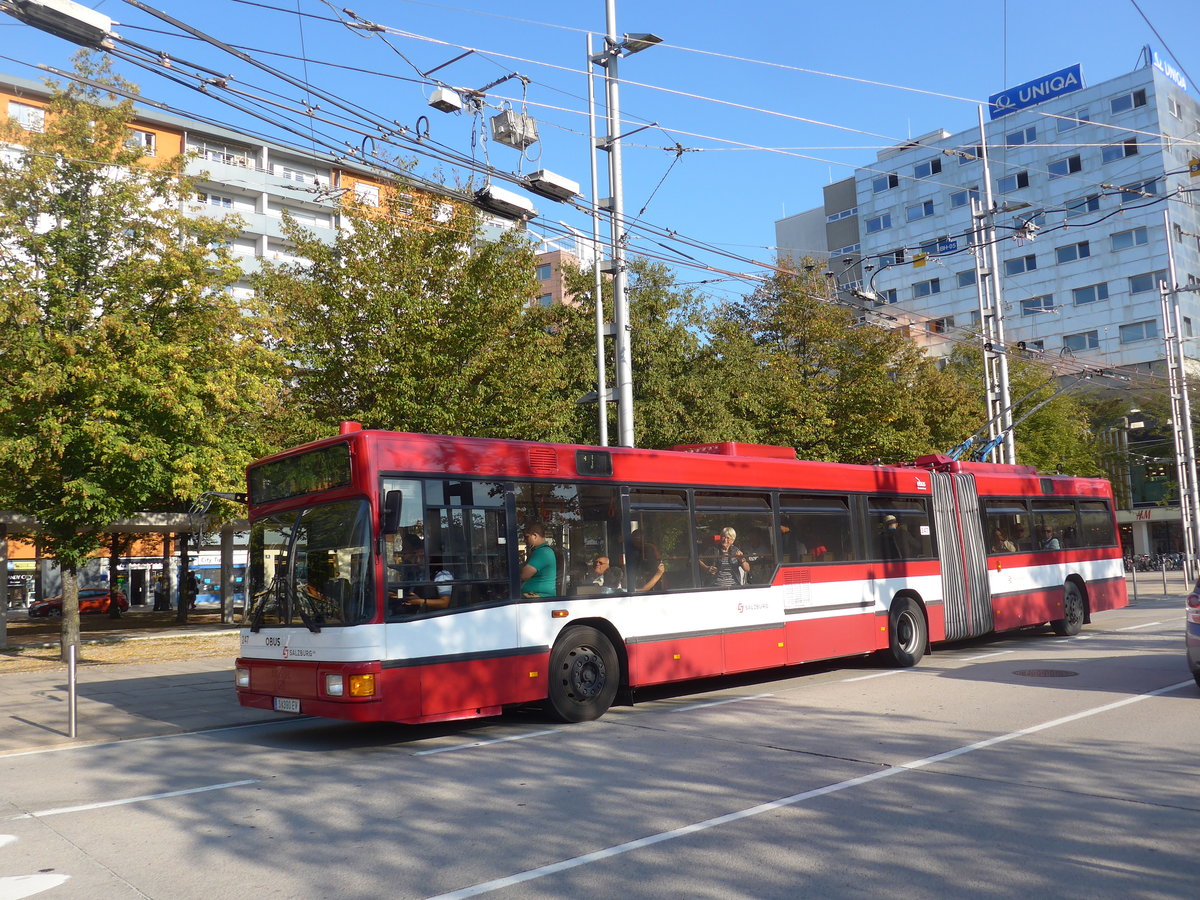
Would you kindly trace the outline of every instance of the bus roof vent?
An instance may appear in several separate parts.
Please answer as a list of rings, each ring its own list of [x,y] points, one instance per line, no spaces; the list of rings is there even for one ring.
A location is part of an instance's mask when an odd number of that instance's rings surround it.
[[[346,435],[362,431],[362,427],[361,423],[354,421],[344,421],[340,423],[339,430],[339,435]]]
[[[529,449],[529,463],[531,472],[535,474],[548,475],[557,474],[559,470],[557,452],[550,448],[539,447]]]
[[[796,460],[797,456],[794,448],[782,446],[754,444],[735,442],[719,442],[715,443],[684,445],[677,445],[670,448],[671,450],[692,453],[742,457],[749,457]]]

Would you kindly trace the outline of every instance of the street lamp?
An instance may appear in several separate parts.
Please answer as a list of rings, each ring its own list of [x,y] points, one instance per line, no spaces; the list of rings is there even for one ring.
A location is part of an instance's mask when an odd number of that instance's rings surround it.
[[[597,65],[605,69],[607,137],[600,141],[593,140],[593,199],[598,210],[601,204],[596,194],[596,175],[595,148],[609,152],[609,185],[611,195],[607,204],[610,220],[611,263],[608,270],[612,277],[613,289],[618,415],[618,444],[634,447],[631,332],[626,286],[625,233],[622,178],[621,129],[619,90],[619,61],[622,56],[634,54],[662,41],[661,37],[646,33],[627,33],[618,41],[616,27],[615,0],[606,0],[606,23],[605,50],[593,55],[590,34],[588,38],[588,62],[589,102],[593,99],[590,65]],[[600,270],[597,265],[596,275],[598,373],[603,363],[603,323],[599,313],[600,291]],[[602,438],[606,435],[605,408],[601,401],[600,408]],[[597,391],[604,397],[603,374]],[[598,242],[598,222],[594,227],[594,239]]]

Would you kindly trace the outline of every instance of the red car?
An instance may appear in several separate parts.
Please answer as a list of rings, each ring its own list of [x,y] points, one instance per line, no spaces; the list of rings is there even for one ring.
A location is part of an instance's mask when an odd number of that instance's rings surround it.
[[[106,588],[87,588],[79,590],[79,606],[81,614],[91,614],[108,613],[110,604],[110,591]],[[28,617],[60,617],[62,613],[62,596],[55,596],[32,603],[28,609]],[[116,590],[115,595],[119,607],[122,612],[129,610],[129,604],[125,594]]]

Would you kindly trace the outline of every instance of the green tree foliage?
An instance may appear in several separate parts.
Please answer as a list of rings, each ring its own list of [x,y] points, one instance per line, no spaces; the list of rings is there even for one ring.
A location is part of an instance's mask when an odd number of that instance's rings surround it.
[[[552,312],[530,305],[537,292],[533,250],[522,234],[507,233],[492,242],[479,238],[480,214],[469,207],[442,202],[425,195],[409,198],[386,192],[379,207],[347,202],[343,207],[344,226],[330,244],[291,221],[284,226],[300,262],[266,266],[255,284],[260,296],[289,324],[281,347],[293,366],[285,400],[290,442],[335,434],[338,421],[355,419],[367,427],[440,434],[457,434],[557,441],[569,437],[573,401],[563,397],[566,368]]]
[[[1056,374],[1052,369],[1029,360],[1009,358],[1010,395],[1014,403],[1013,418],[1019,420],[1028,415],[1013,431],[1018,464],[1034,466],[1043,472],[1085,476],[1104,475],[1105,448],[1092,431],[1092,409],[1097,399],[1090,382]],[[967,433],[972,433],[985,425],[983,364],[981,350],[960,348],[950,358],[947,370],[955,373],[970,385],[975,401],[975,422]],[[1062,387],[1068,388],[1055,398],[1054,393]],[[1043,406],[1035,412],[1033,408],[1044,402]]]
[[[144,509],[181,509],[202,490],[238,486],[243,466],[258,451],[251,436],[262,405],[275,393],[273,356],[263,348],[264,324],[253,305],[239,305],[227,291],[240,272],[223,246],[236,235],[236,224],[186,215],[181,209],[195,198],[181,159],[149,163],[128,142],[132,104],[74,84],[53,89],[43,132],[25,131],[12,121],[0,125],[0,137],[15,148],[0,165],[0,504],[37,518],[41,525],[34,537],[60,564],[64,577],[64,649],[78,641],[77,568],[104,539],[103,526]],[[94,81],[132,89],[81,54],[78,71]]]
[[[861,319],[861,314],[828,302],[822,278],[805,271],[773,275],[743,303],[727,304],[719,313],[709,350],[728,369],[723,379],[732,393],[730,401],[742,418],[753,422],[756,441],[794,446],[802,458],[851,462],[895,462],[945,450],[957,443],[969,423],[970,395],[966,384],[952,373],[943,372],[899,329]]]

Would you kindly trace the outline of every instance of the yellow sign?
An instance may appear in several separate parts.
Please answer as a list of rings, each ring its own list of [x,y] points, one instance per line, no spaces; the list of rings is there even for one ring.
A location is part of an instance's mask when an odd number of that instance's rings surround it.
[[[1191,177],[1200,177],[1200,156],[1189,160],[1189,173]]]
[[[926,265],[927,257],[927,253],[922,252],[915,255],[913,259],[913,267],[916,268],[924,267]]]

